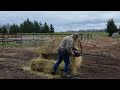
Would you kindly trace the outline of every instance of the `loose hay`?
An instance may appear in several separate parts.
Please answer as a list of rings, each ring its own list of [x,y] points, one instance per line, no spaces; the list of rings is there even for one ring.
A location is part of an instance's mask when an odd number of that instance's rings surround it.
[[[53,66],[56,62],[57,61],[44,59],[40,58],[36,58],[38,59],[34,59],[32,60],[30,66],[31,64],[31,70],[36,71],[43,72],[49,74],[51,73]],[[63,70],[64,66],[64,63],[62,62],[58,68],[58,74],[61,74],[59,73]]]
[[[28,66],[24,66],[23,68],[22,66],[22,69],[30,73],[31,74],[35,75],[42,76],[43,79],[51,79],[60,78],[60,75],[54,75],[54,76],[50,74],[48,74],[41,72],[30,70],[32,69]]]
[[[78,75],[80,66],[81,66],[83,60],[82,56],[76,57],[71,56],[70,59],[70,64],[71,74],[74,75]]]
[[[31,70],[36,71],[43,72],[47,74],[50,74],[52,70],[53,66],[56,62],[57,61],[44,59],[40,58],[36,58],[38,59],[34,59],[32,60],[30,66],[31,64]],[[71,74],[76,75],[79,73],[79,69],[81,65],[83,58],[82,60],[82,56],[78,57],[75,57],[71,56],[70,59],[70,64]],[[59,65],[58,69],[57,73],[58,71],[58,74],[61,74],[62,70],[63,72],[64,66],[64,62],[62,61],[63,62]]]
[[[50,53],[57,53],[58,49],[60,43],[63,38],[53,38],[55,39],[51,39],[51,40],[47,42],[36,51],[37,52],[40,54],[45,53],[45,54]],[[53,49],[53,47],[54,47],[54,48]]]

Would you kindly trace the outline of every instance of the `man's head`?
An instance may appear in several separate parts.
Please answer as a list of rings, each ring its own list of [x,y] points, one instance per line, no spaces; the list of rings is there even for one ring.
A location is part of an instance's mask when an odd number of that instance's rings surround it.
[[[73,33],[72,36],[72,37],[75,41],[79,36],[79,34],[77,33]]]

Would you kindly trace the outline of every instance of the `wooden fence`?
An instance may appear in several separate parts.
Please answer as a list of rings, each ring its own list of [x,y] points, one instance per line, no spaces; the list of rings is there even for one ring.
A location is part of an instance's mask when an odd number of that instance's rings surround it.
[[[53,38],[57,36],[63,37],[68,35],[72,35],[70,34],[45,34],[39,33],[41,34],[37,33],[39,34],[28,34],[22,33],[24,34],[0,34],[0,42],[3,43],[1,44],[10,42],[15,43],[13,42],[22,43],[23,41],[34,40],[39,40],[41,37],[41,40],[44,40],[44,37],[47,37],[52,39]],[[92,39],[92,34],[79,34],[82,41],[84,39],[82,38],[88,39]]]

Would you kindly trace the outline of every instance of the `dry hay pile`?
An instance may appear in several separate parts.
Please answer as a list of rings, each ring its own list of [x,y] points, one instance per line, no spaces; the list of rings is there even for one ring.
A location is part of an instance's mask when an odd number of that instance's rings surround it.
[[[56,38],[52,39],[44,44],[44,45],[39,48],[37,52],[40,54],[43,53],[47,54],[48,53],[57,53],[57,50],[60,43],[63,38]]]
[[[31,66],[31,70],[36,71],[43,72],[49,74],[50,74],[53,68],[53,64],[54,65],[56,61],[54,60],[50,60],[39,58],[35,59],[33,59],[30,64]],[[64,66],[64,63],[62,62],[58,68],[58,73],[61,74],[59,73],[63,70]]]
[[[31,62],[31,70],[41,72],[43,72],[47,74],[50,74],[53,68],[53,64],[54,65],[56,61],[54,60],[48,60],[40,58],[36,58],[38,59],[33,59]],[[75,57],[71,56],[70,59],[70,66],[71,74],[73,75],[77,75],[79,73],[79,69],[82,62],[82,56],[79,57]],[[62,61],[63,62],[59,65],[58,70],[58,74],[61,74],[64,68],[64,62]]]

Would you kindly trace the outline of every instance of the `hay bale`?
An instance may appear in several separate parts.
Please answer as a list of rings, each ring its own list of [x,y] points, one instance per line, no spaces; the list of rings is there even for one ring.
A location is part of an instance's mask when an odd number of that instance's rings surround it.
[[[36,71],[47,73],[49,74],[51,71],[53,67],[53,66],[56,62],[57,61],[44,59],[40,58],[36,58],[38,59],[33,59],[30,64],[31,66],[31,70]],[[63,69],[64,67],[64,63],[63,62],[59,65],[58,70],[59,75],[60,73]]]

